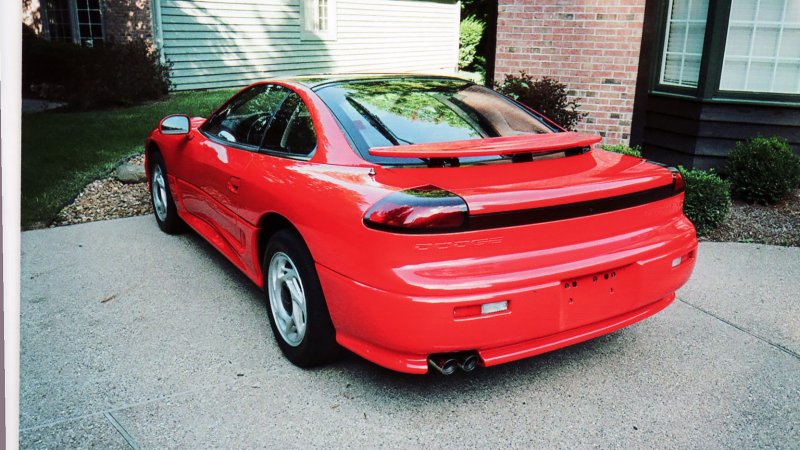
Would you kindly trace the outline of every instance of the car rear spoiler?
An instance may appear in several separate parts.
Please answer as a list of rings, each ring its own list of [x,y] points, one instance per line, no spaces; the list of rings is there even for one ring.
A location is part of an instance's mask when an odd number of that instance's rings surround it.
[[[602,136],[573,132],[561,132],[557,133],[531,134],[480,139],[474,139],[445,142],[380,147],[369,148],[369,154],[375,156],[399,158],[449,158],[472,157],[544,152],[587,147],[599,142]]]

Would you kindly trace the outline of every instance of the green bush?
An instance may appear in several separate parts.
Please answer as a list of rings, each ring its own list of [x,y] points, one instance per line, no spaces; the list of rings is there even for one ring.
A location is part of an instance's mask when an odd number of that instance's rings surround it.
[[[458,64],[460,69],[464,69],[471,65],[476,55],[478,45],[483,35],[485,28],[485,23],[472,16],[470,16],[461,21],[460,26],[459,49],[459,59]]]
[[[641,158],[642,157],[641,148],[640,146],[631,147],[622,143],[611,145],[604,144],[600,146],[602,149],[608,151]]]
[[[768,204],[774,203],[784,198],[795,188],[800,184],[800,159],[791,149],[786,141],[778,137],[756,137],[744,142],[737,142],[734,148],[729,154],[727,170],[729,178],[732,184],[734,194],[747,201]]]
[[[579,105],[576,100],[569,100],[566,91],[566,85],[554,79],[546,77],[536,80],[522,71],[519,76],[507,75],[502,83],[496,86],[498,91],[532,108],[566,129],[574,130],[576,125],[588,114],[577,112]]]
[[[685,199],[683,209],[686,216],[692,221],[699,235],[705,235],[725,222],[730,211],[731,202],[730,183],[722,179],[715,172],[697,169],[687,170],[682,167],[678,168],[685,181]]]
[[[23,81],[28,91],[38,94],[43,99],[68,102],[72,108],[83,109],[110,106],[128,106],[140,102],[159,99],[166,95],[169,89],[168,66],[162,64],[157,53],[152,50],[145,41],[140,39],[127,42],[100,42],[91,47],[59,42],[51,42],[36,38],[27,38],[23,43]]]

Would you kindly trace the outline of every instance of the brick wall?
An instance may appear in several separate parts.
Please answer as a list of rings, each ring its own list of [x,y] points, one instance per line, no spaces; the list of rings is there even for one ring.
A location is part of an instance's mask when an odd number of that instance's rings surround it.
[[[523,71],[536,77],[549,76],[566,84],[572,96],[579,98],[580,111],[590,113],[578,127],[579,131],[599,133],[604,136],[604,143],[629,142],[644,15],[645,0],[617,0],[612,3],[602,0],[499,0],[497,31],[497,49],[495,67],[495,80],[499,82],[508,74]]]
[[[114,39],[118,41],[123,41],[138,38],[143,38],[152,43],[153,39],[152,22],[150,0],[106,0],[103,2],[105,7],[104,14],[106,36]]]
[[[102,3],[104,7],[103,11],[106,37],[120,41],[124,41],[136,38],[143,38],[153,43],[152,21],[150,0],[104,0]],[[23,23],[37,34],[42,34],[41,7],[41,0],[22,0],[23,14]]]
[[[43,31],[43,27],[39,0],[22,0],[22,18],[23,24],[27,26],[36,35],[41,35]]]

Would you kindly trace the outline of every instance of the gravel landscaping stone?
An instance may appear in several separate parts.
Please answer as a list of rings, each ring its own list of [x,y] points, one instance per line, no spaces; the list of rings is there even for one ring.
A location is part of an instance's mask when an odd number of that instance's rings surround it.
[[[142,163],[131,160],[120,164],[115,169],[113,175],[115,179],[124,183],[141,183],[146,181],[146,175],[144,167]]]
[[[700,240],[723,242],[747,242],[800,247],[800,189],[796,189],[787,200],[772,206],[753,205],[737,201],[732,205],[730,216],[722,226]],[[89,184],[73,203],[64,208],[50,226],[57,226],[150,214],[152,209],[143,171],[144,156],[140,155],[130,159],[119,166],[129,166],[138,168],[142,171],[141,182],[123,183],[114,176]]]
[[[74,201],[59,212],[51,227],[149,214],[152,213],[152,208],[146,182],[130,183],[124,183],[112,177],[97,180],[89,184],[78,196]],[[143,166],[145,157],[141,155],[128,160],[126,164]]]

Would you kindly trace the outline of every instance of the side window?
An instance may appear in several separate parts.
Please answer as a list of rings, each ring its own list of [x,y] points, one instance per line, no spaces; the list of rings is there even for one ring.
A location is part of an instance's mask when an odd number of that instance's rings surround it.
[[[290,93],[277,112],[266,134],[263,145],[264,149],[297,155],[308,155],[315,149],[317,142],[316,135],[308,109],[300,97],[295,93]]]
[[[207,121],[203,128],[205,132],[232,143],[255,147],[260,145],[266,129],[273,118],[273,114],[286,96],[288,89],[277,85],[258,85],[242,93],[233,99],[221,110]]]

